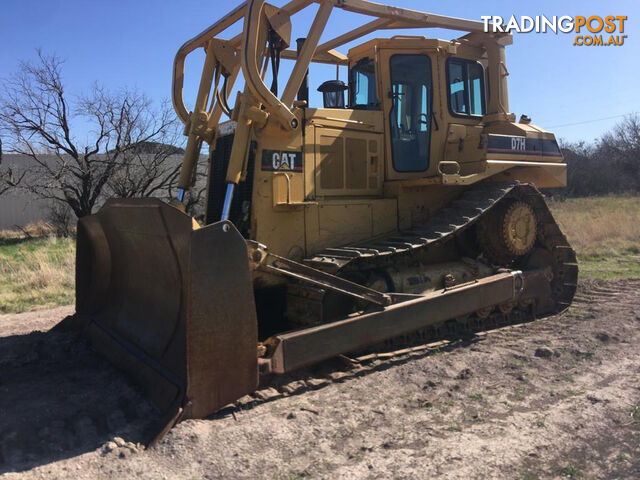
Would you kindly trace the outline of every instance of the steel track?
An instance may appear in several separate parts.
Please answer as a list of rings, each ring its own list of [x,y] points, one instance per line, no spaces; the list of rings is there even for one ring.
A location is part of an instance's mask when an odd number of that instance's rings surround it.
[[[305,372],[280,376],[266,376],[262,378],[260,390],[242,398],[221,412],[222,416],[230,410],[251,408],[261,403],[282,397],[306,392],[326,385],[431,354],[435,351],[446,349],[480,339],[489,334],[518,326],[542,316],[560,312],[569,306],[576,291],[578,270],[575,253],[555,221],[540,192],[533,185],[514,183],[484,183],[468,189],[459,197],[422,226],[366,243],[328,249],[305,261],[310,266],[334,273],[382,268],[401,260],[409,259],[421,251],[449,241],[478,221],[499,203],[512,198],[529,203],[534,209],[538,223],[538,245],[550,251],[553,276],[550,282],[550,298],[541,300],[537,305],[517,305],[510,311],[495,310],[484,318],[476,314],[463,318],[454,319],[390,340],[351,357],[341,356],[350,368],[334,368],[323,374],[309,377]]]
[[[527,202],[533,207],[538,223],[538,244],[550,251],[553,276],[551,283],[551,298],[547,299],[540,313],[547,314],[556,313],[569,307],[577,286],[578,268],[575,253],[562,233],[547,206],[541,193],[532,184],[482,182],[467,189],[457,198],[422,225],[406,231],[396,233],[377,239],[336,248],[328,248],[305,260],[310,266],[335,274],[356,271],[365,271],[388,267],[399,261],[408,260],[426,250],[448,242],[476,223],[499,204],[511,198]]]
[[[523,325],[535,319],[531,311],[515,309],[507,315],[497,311],[483,320],[473,316],[463,322],[445,323],[431,328],[433,337],[440,336],[439,340],[389,351],[372,352],[348,356],[342,355],[335,362],[329,361],[317,368],[305,369],[299,372],[284,375],[270,375],[262,378],[260,388],[251,394],[243,397],[234,403],[222,409],[216,416],[223,416],[238,410],[250,409],[263,403],[285,397],[299,394],[351,379],[409,361],[477,342],[496,332],[500,332]]]

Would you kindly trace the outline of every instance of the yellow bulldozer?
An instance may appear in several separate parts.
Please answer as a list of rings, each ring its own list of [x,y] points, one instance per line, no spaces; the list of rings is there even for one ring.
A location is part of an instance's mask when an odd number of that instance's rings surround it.
[[[81,331],[99,350],[140,384],[155,406],[175,421],[207,416],[256,389],[262,377],[289,373],[342,354],[367,351],[546,316],[570,306],[579,274],[575,254],[555,222],[538,189],[566,185],[566,165],[554,135],[509,112],[505,47],[513,41],[508,33],[485,33],[483,22],[425,13],[358,0],[293,0],[279,8],[259,0],[248,0],[186,43],[176,53],[173,74],[173,104],[188,137],[177,198],[171,205],[155,199],[112,199],[97,213],[78,221],[76,314],[65,323]],[[201,225],[184,212],[182,202],[193,183],[203,141],[209,146],[205,221]],[[320,85],[323,108],[309,106],[308,70],[311,62],[348,68],[348,83],[331,78]],[[335,49],[382,29],[451,29],[464,34],[453,41],[406,35],[371,39],[342,53]],[[182,95],[185,57],[199,48],[206,53],[195,106],[186,108]],[[361,26],[320,44],[326,24],[335,8],[357,13],[369,19]],[[309,7],[317,10],[306,36],[292,48],[291,16]],[[294,62],[281,91],[277,83],[280,61]],[[237,22],[243,22],[242,33],[234,37],[224,33]],[[240,73],[244,81],[241,91],[233,90]]]

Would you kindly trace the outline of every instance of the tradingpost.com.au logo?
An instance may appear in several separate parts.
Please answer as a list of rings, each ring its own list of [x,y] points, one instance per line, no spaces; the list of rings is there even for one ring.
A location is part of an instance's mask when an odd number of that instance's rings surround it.
[[[542,15],[533,17],[529,16],[520,16],[519,20],[514,14],[506,21],[500,16],[480,16],[484,23],[484,32],[528,33],[532,32],[539,33],[576,33],[573,45],[578,46],[622,46],[627,36],[624,32],[627,16],[620,15],[600,16],[555,16],[549,17]]]

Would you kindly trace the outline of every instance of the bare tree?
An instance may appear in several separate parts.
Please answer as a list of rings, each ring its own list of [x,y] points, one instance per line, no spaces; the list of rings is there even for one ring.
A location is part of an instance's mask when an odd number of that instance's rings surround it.
[[[562,142],[561,146],[568,168],[567,174],[568,180],[568,187],[562,191],[553,192],[570,196],[584,196],[620,193],[636,192],[640,191],[640,117],[636,114],[628,115],[609,132],[605,134],[597,141],[589,143],[583,141],[574,143]]]
[[[624,182],[628,187],[637,189],[640,188],[640,117],[636,114],[632,114],[627,116],[613,128],[613,131],[604,135],[600,141],[599,147],[603,153],[603,157],[613,160],[620,174],[626,177]]]
[[[23,171],[17,176],[16,176],[11,168],[8,168],[3,171],[0,171],[0,196],[8,192],[13,189],[17,188],[21,183],[27,172]]]
[[[48,56],[38,50],[38,63],[21,62],[18,72],[4,82],[0,97],[0,130],[9,144],[8,152],[21,154],[30,158],[32,163],[21,182],[12,181],[13,187],[23,188],[42,198],[68,205],[78,218],[90,214],[102,198],[113,195],[129,197],[168,193],[180,164],[170,155],[176,151],[160,146],[148,155],[148,145],[174,144],[178,138],[177,122],[169,106],[163,103],[157,110],[145,95],[125,88],[113,93],[95,84],[89,94],[75,99],[73,108],[65,90],[62,75],[62,61],[54,55]],[[90,126],[88,140],[80,143],[73,127],[80,122]]]
[[[9,167],[0,170],[0,196],[9,191],[13,189],[19,185],[25,175],[24,171],[16,177],[14,174],[13,169]],[[2,167],[2,159],[3,151],[2,145],[2,140],[0,137],[0,167]]]
[[[180,155],[183,151],[171,145],[158,143],[146,143],[123,153],[122,167],[110,178],[107,184],[110,193],[115,196],[124,198],[135,197],[144,197],[162,195],[169,195],[169,191],[172,185],[176,183],[180,170],[181,163],[179,161],[169,162],[168,157]]]
[[[183,150],[167,143],[153,143],[147,142],[124,153],[125,160],[120,168],[112,177],[107,184],[106,188],[109,196],[122,198],[139,197],[158,197],[168,201],[176,198],[178,189],[177,184],[182,162]],[[205,184],[206,176],[206,162],[199,162],[194,173],[195,177],[194,185],[187,193],[183,200],[186,211],[197,217],[203,210],[203,197],[206,190]]]
[[[75,223],[70,207],[66,204],[59,202],[54,202],[54,203],[49,210],[47,219],[49,224],[52,228],[56,237],[70,237],[74,233]]]

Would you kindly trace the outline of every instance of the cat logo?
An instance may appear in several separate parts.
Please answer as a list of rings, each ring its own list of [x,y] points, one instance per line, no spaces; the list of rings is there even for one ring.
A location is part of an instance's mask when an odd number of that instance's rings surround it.
[[[302,158],[302,152],[298,151],[285,151],[263,150],[262,159],[262,171],[284,171],[301,172],[303,171]]]
[[[522,150],[522,151],[526,150],[526,138],[524,137],[511,137],[511,149],[514,150]]]
[[[295,163],[296,157],[295,153],[282,152],[281,154],[278,152],[273,152],[272,157],[272,165],[274,170],[278,170],[282,169],[293,170],[295,167]]]

